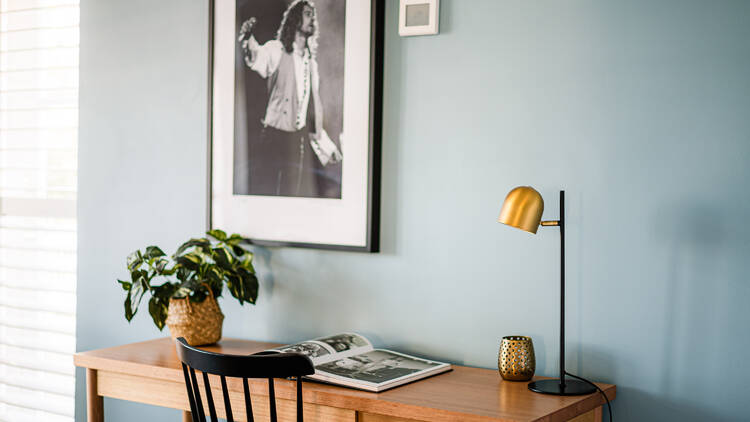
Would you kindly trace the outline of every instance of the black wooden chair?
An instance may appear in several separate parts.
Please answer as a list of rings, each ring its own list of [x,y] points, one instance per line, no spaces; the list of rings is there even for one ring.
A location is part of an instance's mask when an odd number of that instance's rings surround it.
[[[254,422],[248,378],[267,378],[269,391],[270,422],[277,422],[277,417],[274,387],[274,378],[296,378],[297,386],[297,422],[303,422],[302,384],[301,377],[315,372],[312,362],[307,356],[297,353],[262,352],[257,354],[244,356],[220,354],[197,349],[188,345],[184,338],[180,337],[176,343],[178,355],[181,361],[192,415],[193,422],[205,422],[206,416],[196,376],[195,369],[202,372],[209,414],[212,422],[218,421],[212,395],[208,374],[220,375],[227,422],[234,422],[226,381],[226,377],[242,378],[247,422]]]

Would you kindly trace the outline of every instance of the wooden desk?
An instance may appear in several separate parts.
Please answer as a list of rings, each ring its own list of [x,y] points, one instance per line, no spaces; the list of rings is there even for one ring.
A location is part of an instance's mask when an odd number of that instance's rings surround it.
[[[311,382],[303,384],[305,421],[351,422],[463,421],[467,422],[512,421],[555,421],[599,422],[604,401],[599,393],[583,396],[563,397],[538,394],[529,391],[525,382],[504,382],[496,370],[455,366],[453,371],[380,393],[373,393]],[[103,396],[183,410],[183,420],[190,421],[189,407],[182,370],[171,339],[163,338],[154,340],[86,352],[76,353],[74,360],[76,366],[87,368],[88,422],[103,422]],[[278,379],[275,381],[280,421],[295,422],[295,387],[291,381]],[[277,346],[276,344],[224,338],[219,344],[204,349],[213,351],[232,354],[250,354]],[[251,380],[253,407],[256,412],[256,420],[268,420],[268,399],[267,382],[263,380]],[[241,380],[229,379],[228,387],[235,412],[235,420],[246,420],[239,411],[244,409]],[[611,400],[615,397],[616,389],[614,385],[598,384]],[[219,416],[224,415],[222,399],[217,401]],[[213,397],[221,397],[220,389],[213,392]],[[212,387],[220,384],[211,380]]]

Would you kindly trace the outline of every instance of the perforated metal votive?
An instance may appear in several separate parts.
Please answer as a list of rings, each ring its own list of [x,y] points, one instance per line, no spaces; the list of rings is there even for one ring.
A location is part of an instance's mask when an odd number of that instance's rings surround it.
[[[498,368],[501,375],[504,380],[515,381],[528,381],[533,377],[535,370],[535,357],[532,338],[524,336],[507,336],[502,338],[501,344],[498,357]]]

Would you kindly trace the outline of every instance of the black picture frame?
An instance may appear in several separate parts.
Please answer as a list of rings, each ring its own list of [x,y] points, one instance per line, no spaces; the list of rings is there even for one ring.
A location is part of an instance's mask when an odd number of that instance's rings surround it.
[[[207,97],[208,101],[207,146],[207,229],[220,228],[228,231],[237,232],[246,237],[250,244],[273,247],[291,247],[360,252],[379,252],[380,248],[381,159],[382,141],[383,73],[384,50],[385,0],[370,0],[370,8],[371,30],[369,36],[370,49],[369,54],[369,85],[368,142],[366,210],[365,244],[357,245],[303,241],[284,240],[262,237],[256,237],[251,234],[235,230],[230,226],[215,227],[214,214],[214,152],[215,140],[214,101],[216,97],[215,86],[215,74],[216,58],[215,53],[216,3],[223,0],[208,0],[208,88]]]

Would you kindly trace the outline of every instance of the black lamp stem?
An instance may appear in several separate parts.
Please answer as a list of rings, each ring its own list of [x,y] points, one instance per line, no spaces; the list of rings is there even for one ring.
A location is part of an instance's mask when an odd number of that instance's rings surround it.
[[[560,263],[560,349],[559,360],[560,373],[559,377],[561,390],[565,390],[565,217],[564,196],[565,192],[561,189],[560,194],[560,203],[559,220],[561,252]]]
[[[542,226],[558,226],[560,231],[560,327],[559,378],[534,381],[528,384],[528,388],[534,392],[557,395],[576,395],[589,394],[596,391],[595,387],[583,381],[575,380],[570,380],[566,381],[565,358],[565,206],[564,202],[565,192],[560,190],[560,203],[559,220],[555,221],[547,221],[541,222]]]

